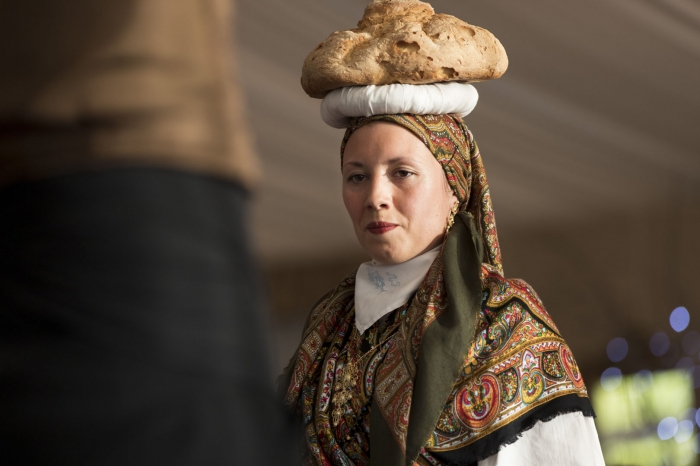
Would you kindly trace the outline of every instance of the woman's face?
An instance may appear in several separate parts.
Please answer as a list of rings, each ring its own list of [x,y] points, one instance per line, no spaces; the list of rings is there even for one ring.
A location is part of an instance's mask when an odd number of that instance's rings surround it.
[[[348,140],[344,154],[342,170],[343,180],[343,199],[360,243],[373,259],[383,264],[395,264],[404,262],[440,245],[444,234],[449,213],[457,199],[451,191],[441,166],[423,143],[408,130],[396,124],[385,122],[375,122],[358,129]]]

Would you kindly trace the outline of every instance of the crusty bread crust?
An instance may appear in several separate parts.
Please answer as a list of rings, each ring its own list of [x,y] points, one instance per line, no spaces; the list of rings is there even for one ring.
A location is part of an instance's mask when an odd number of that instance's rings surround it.
[[[487,30],[471,25],[450,15],[436,14],[429,4],[416,0],[374,0],[366,9],[357,29],[334,32],[307,57],[303,65],[301,83],[306,93],[313,98],[323,98],[328,92],[341,87],[361,85],[377,85],[398,83],[419,84],[453,81],[473,82],[499,78],[507,70],[508,60],[505,50],[499,41]]]

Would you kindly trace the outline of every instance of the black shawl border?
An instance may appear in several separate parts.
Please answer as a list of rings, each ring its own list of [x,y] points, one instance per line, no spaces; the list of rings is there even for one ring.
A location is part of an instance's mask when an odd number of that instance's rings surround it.
[[[496,454],[505,446],[515,443],[525,431],[532,429],[537,422],[547,422],[560,415],[579,412],[585,416],[595,418],[595,414],[589,399],[575,394],[569,394],[557,398],[532,410],[506,425],[481,439],[460,449],[449,451],[430,451],[429,454],[444,463],[456,466],[475,466],[478,462]]]

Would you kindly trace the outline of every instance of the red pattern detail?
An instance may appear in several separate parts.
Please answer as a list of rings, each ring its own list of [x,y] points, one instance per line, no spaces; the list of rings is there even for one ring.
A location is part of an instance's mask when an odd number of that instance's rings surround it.
[[[456,409],[459,419],[468,427],[474,429],[482,429],[492,423],[499,411],[500,405],[500,390],[498,382],[496,378],[490,374],[486,374],[476,379],[473,379],[459,390],[455,398],[456,402]]]
[[[577,364],[573,357],[573,356],[567,345],[562,345],[560,349],[560,357],[565,370],[577,388],[584,388],[584,382]]]

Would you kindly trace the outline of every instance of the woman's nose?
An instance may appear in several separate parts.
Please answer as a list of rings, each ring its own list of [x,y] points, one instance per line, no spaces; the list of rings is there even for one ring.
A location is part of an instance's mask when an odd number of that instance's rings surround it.
[[[367,197],[366,208],[373,210],[387,209],[391,204],[391,187],[389,182],[381,177],[375,177],[372,181],[369,187],[369,191]]]

